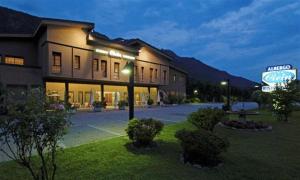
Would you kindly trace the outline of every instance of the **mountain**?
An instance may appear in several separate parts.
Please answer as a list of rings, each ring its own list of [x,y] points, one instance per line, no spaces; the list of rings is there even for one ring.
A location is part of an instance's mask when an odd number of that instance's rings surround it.
[[[187,72],[190,79],[193,80],[215,84],[219,84],[220,82],[224,80],[229,79],[232,86],[243,89],[254,87],[257,83],[242,77],[235,76],[230,74],[225,71],[222,71],[212,67],[206,64],[199,60],[192,57],[181,57],[177,55],[177,54],[170,50],[162,49],[161,51],[174,59],[173,63]]]

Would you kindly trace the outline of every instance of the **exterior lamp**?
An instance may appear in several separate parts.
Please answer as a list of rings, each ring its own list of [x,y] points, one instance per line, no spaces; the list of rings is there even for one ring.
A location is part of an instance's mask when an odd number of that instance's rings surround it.
[[[126,75],[130,74],[131,70],[129,63],[126,63],[126,64],[122,70],[121,71],[122,73]]]
[[[134,61],[129,60],[121,71],[124,74],[129,75],[128,93],[128,97],[129,113],[129,120],[133,119],[134,117]]]
[[[227,98],[226,109],[224,110],[231,110],[230,101],[230,79],[228,79],[224,81],[221,81],[221,85],[223,86],[227,86]]]
[[[221,81],[221,85],[225,86],[226,84],[227,86],[227,81]]]
[[[194,90],[194,94],[197,95],[198,94],[198,90]]]

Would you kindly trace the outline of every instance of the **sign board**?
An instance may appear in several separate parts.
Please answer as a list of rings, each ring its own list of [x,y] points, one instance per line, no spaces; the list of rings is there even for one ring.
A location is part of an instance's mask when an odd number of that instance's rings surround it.
[[[266,69],[266,71],[277,71],[284,70],[288,70],[292,69],[292,65],[288,64],[284,64],[286,65],[280,65],[272,66],[268,66]]]
[[[296,69],[293,69],[289,70],[285,70],[275,71],[263,72],[262,77],[262,81],[270,86],[276,86],[276,85],[280,86],[284,86],[284,84],[288,81],[295,80],[296,78]]]
[[[275,90],[275,86],[262,86],[262,91],[265,92],[271,92]]]
[[[287,81],[289,81],[296,80],[297,76],[297,71],[296,69],[292,69],[292,65],[287,64],[285,65],[270,66],[266,68],[266,72],[263,72],[262,75],[262,82],[266,83],[269,86],[262,86],[262,91],[265,92],[270,92],[274,91],[276,86],[278,86],[284,88]]]

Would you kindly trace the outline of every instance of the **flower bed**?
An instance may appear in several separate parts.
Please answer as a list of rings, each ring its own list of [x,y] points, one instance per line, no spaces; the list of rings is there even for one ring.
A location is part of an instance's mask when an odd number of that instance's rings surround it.
[[[246,121],[229,120],[227,121],[225,121],[221,123],[224,126],[229,127],[233,129],[241,129],[258,130],[270,130],[273,128],[269,125],[263,124],[262,122]]]

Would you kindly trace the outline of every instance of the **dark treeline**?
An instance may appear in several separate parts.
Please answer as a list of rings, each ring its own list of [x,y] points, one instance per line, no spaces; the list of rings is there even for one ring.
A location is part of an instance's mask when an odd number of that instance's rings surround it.
[[[199,81],[189,80],[187,87],[187,98],[198,98],[203,102],[221,102],[225,101],[227,94],[227,86],[223,86],[220,84],[214,84],[207,82],[203,82]],[[254,89],[242,89],[230,86],[230,92],[231,100],[234,101],[249,101],[251,98],[251,93],[252,93]]]

